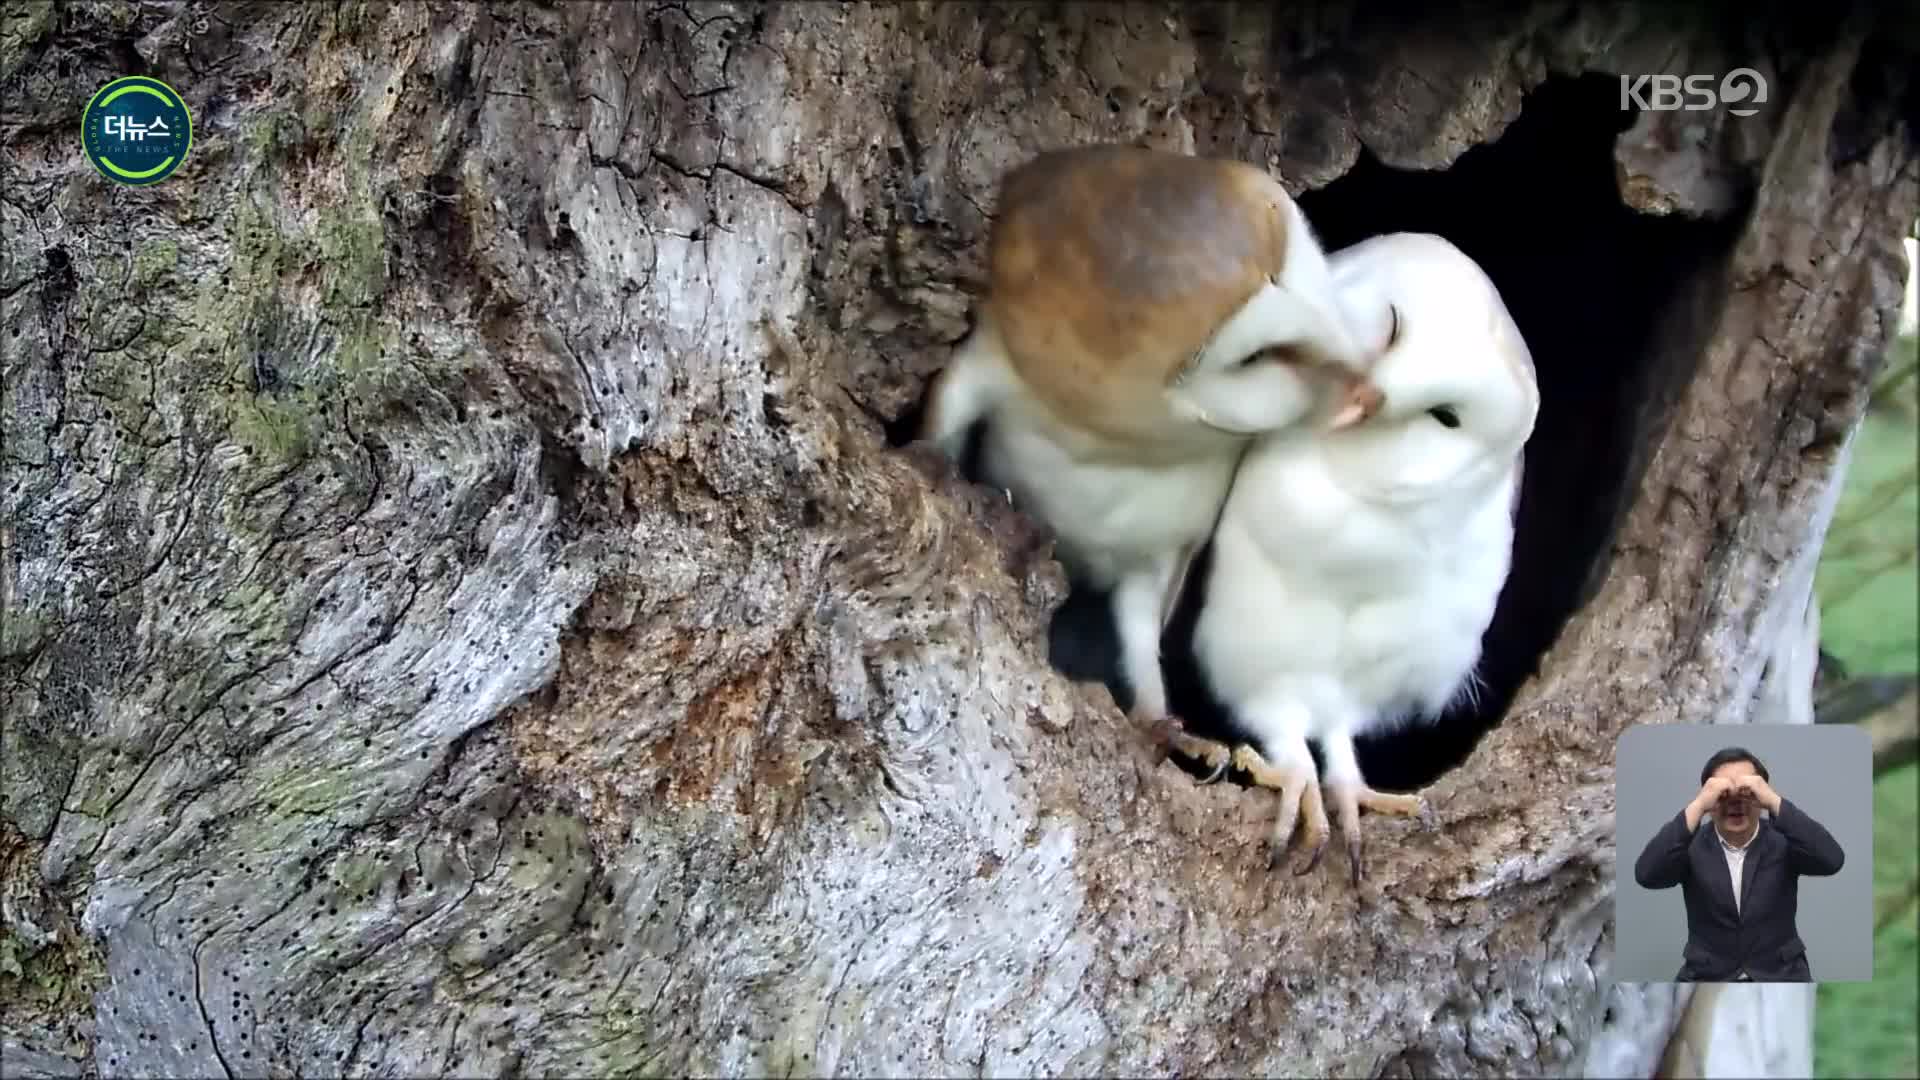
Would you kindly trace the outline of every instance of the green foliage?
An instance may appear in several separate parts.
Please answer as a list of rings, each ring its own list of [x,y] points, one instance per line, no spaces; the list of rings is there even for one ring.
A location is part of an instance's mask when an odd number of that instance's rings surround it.
[[[1891,412],[1910,420],[1920,414],[1920,337],[1906,335],[1897,338],[1885,361],[1882,372],[1875,382],[1870,401],[1870,408],[1877,413]]]
[[[1915,562],[1920,546],[1920,435],[1911,410],[1879,407],[1869,414],[1855,443],[1849,474],[1819,568],[1815,586],[1821,603],[1823,645],[1858,674],[1888,674],[1920,670],[1920,575]],[[1913,1018],[1920,1013],[1920,909],[1910,905],[1875,938],[1872,982],[1822,984],[1817,991],[1814,1073],[1823,1077],[1899,1077],[1920,1075],[1920,1043]],[[1875,784],[1874,869],[1876,897],[1902,896],[1920,870],[1913,837],[1920,834],[1920,767],[1908,766],[1881,777]],[[1884,371],[1890,376],[1911,365],[1916,343],[1909,337],[1897,345]],[[1910,375],[1901,390],[1910,396],[1915,384]]]
[[[1821,606],[1823,645],[1856,673],[1890,674],[1920,670],[1920,612],[1916,612],[1915,597],[1920,594],[1920,573],[1915,557],[1920,548],[1920,432],[1910,419],[1882,413],[1868,416],[1856,440],[1850,469],[1817,572],[1816,587]]]
[[[1814,1074],[1821,1077],[1908,1077],[1920,1075],[1920,1044],[1913,1019],[1920,1011],[1920,911],[1911,907],[1875,937],[1874,977],[1871,982],[1821,984],[1817,991]],[[1881,777],[1875,786],[1875,879],[1877,896],[1897,895],[1917,871],[1914,838],[1920,827],[1920,767],[1910,765]]]

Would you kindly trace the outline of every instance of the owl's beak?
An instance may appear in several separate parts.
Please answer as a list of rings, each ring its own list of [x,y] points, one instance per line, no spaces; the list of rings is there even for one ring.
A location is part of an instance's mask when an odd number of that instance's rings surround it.
[[[1369,381],[1363,378],[1357,378],[1350,382],[1341,400],[1341,404],[1329,424],[1327,430],[1338,431],[1351,427],[1373,416],[1384,402],[1384,395]]]

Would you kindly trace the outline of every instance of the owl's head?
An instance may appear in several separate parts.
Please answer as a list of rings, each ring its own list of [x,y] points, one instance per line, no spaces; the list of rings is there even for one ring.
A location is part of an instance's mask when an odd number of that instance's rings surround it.
[[[1380,356],[1369,378],[1382,399],[1378,410],[1364,422],[1327,434],[1329,452],[1342,474],[1384,502],[1420,502],[1476,491],[1507,476],[1535,425],[1540,399],[1530,352],[1497,290],[1478,264],[1449,242],[1431,234],[1399,233],[1372,238],[1331,254],[1330,263],[1351,326],[1367,351]]]

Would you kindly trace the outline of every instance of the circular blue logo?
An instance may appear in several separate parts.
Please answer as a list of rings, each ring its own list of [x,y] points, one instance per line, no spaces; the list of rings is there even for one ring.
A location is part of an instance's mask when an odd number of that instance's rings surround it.
[[[144,76],[127,76],[109,82],[92,97],[82,116],[83,151],[103,176],[118,183],[136,186],[151,185],[172,174],[184,160],[193,142],[191,115],[183,99],[166,83]]]

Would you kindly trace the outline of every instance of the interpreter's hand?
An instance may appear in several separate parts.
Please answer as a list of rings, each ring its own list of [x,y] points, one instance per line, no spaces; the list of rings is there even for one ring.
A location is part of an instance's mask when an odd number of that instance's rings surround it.
[[[1713,776],[1706,781],[1692,801],[1690,809],[1695,810],[1694,817],[1711,812],[1717,805],[1721,797],[1733,789],[1733,782],[1721,777]]]
[[[1777,814],[1780,808],[1781,798],[1771,787],[1767,780],[1756,774],[1751,774],[1738,777],[1733,781],[1733,790],[1750,798],[1771,813]]]

